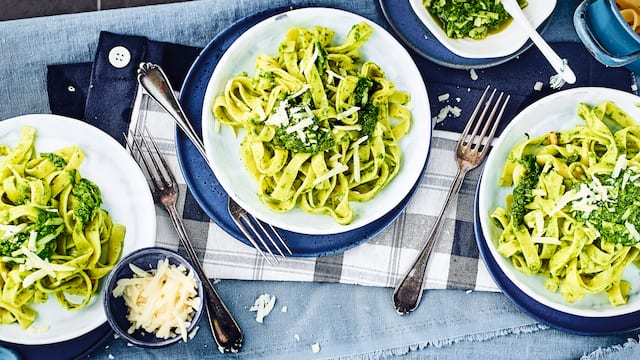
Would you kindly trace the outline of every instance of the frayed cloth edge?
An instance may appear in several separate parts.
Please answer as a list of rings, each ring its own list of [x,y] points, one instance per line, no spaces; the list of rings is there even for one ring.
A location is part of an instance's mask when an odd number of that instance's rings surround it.
[[[619,344],[604,348],[599,348],[589,354],[584,355],[580,360],[596,360],[603,359],[616,353],[633,348],[638,351],[640,351],[640,336],[637,338],[628,338],[627,342],[623,344]]]
[[[489,332],[470,334],[448,338],[431,340],[424,343],[412,344],[400,347],[382,350],[338,358],[338,359],[361,360],[374,360],[383,359],[395,356],[405,355],[412,351],[418,351],[430,347],[440,348],[450,346],[462,342],[480,342],[485,341],[499,337],[511,335],[526,334],[549,329],[548,326],[541,324],[534,324],[532,325],[525,325],[517,327],[501,329]]]

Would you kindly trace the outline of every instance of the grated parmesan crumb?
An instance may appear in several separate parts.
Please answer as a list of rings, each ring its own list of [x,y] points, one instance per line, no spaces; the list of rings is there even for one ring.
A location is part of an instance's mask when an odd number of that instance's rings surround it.
[[[556,75],[551,76],[549,81],[551,89],[559,89],[563,86],[564,86],[566,82],[559,74],[554,74]]]
[[[298,334],[294,334],[294,337],[297,342],[301,341],[300,340],[300,336]]]
[[[476,81],[478,79],[478,75],[475,70],[476,69],[470,69],[470,76],[473,81]]]
[[[273,308],[275,304],[276,298],[275,296],[271,296],[266,293],[259,296],[255,301],[253,306],[248,311],[256,311],[256,322],[263,323],[264,318],[270,313]]]
[[[443,107],[442,107],[437,115],[432,118],[433,124],[433,126],[445,120],[447,117],[452,116],[456,118],[460,116],[462,112],[462,109],[456,106],[447,105]]]
[[[281,308],[281,312],[286,313],[288,311],[288,307],[286,306],[282,306]]]
[[[466,290],[466,294],[468,294],[472,293],[473,290],[469,289],[470,290]]]
[[[638,90],[638,86],[636,84],[632,84],[631,86],[631,90],[635,92],[636,91]]]
[[[543,87],[543,83],[539,81],[537,81],[534,85],[534,90],[537,91],[541,91]]]
[[[111,360],[115,359],[115,356],[113,354],[108,354],[108,359],[113,359]]]
[[[450,97],[450,95],[449,93],[445,93],[438,96],[438,101],[441,102],[447,101]]]
[[[195,326],[193,330],[189,333],[189,339],[193,339],[197,334],[197,333],[199,330],[200,326],[198,325],[199,326]]]
[[[314,353],[318,353],[320,350],[320,345],[317,343],[315,343],[311,345],[312,352]]]

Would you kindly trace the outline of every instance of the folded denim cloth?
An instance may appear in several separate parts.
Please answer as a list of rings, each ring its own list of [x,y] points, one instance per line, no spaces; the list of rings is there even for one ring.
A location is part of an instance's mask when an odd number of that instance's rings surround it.
[[[553,71],[538,50],[531,49],[510,62],[488,69],[458,70],[444,68],[414,55],[427,87],[435,126],[428,168],[413,198],[403,213],[387,228],[367,243],[339,254],[314,258],[289,258],[284,265],[272,266],[262,261],[256,251],[231,237],[206,216],[189,192],[179,171],[178,161],[174,150],[175,134],[173,122],[155,102],[137,90],[135,70],[139,61],[149,61],[160,64],[169,75],[174,86],[177,90],[200,49],[180,45],[148,41],[144,38],[102,32],[100,38],[98,50],[93,64],[61,64],[49,66],[48,81],[49,96],[52,112],[84,119],[122,141],[122,134],[131,126],[146,125],[159,141],[178,175],[183,195],[181,207],[191,237],[204,262],[206,271],[213,277],[224,279],[323,281],[387,287],[394,286],[417,254],[438,213],[455,174],[454,150],[457,138],[482,91],[489,84],[511,94],[512,99],[503,119],[510,119],[527,105],[555,91],[548,86]],[[468,174],[455,205],[449,213],[427,271],[426,287],[499,291],[480,259],[473,228],[473,203],[480,170],[475,170]],[[599,86],[631,91],[634,86],[632,75],[624,69],[605,68],[589,55],[580,43],[552,43],[555,49],[567,58],[578,79],[573,86]],[[178,242],[164,212],[159,211],[157,245],[178,248]],[[441,118],[436,117],[447,106],[459,108],[462,116],[456,117],[453,112]]]

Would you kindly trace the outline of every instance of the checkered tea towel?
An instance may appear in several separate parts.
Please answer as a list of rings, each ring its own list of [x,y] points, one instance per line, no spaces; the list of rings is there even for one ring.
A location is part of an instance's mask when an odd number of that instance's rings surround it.
[[[288,257],[273,265],[265,261],[257,251],[227,234],[213,221],[197,221],[185,219],[186,229],[200,256],[206,272],[213,278],[229,279],[299,281],[323,281],[374,286],[393,287],[414,260],[429,233],[442,206],[457,169],[454,152],[456,141],[451,135],[437,130],[433,137],[429,164],[413,197],[399,217],[374,238],[354,248],[338,254],[313,258],[305,257]],[[475,191],[480,171],[476,170],[468,174],[457,200],[448,213],[440,236],[434,249],[428,267],[425,287],[430,288],[460,288],[472,290],[498,291],[479,256],[473,229],[473,204]],[[132,115],[131,128],[146,126],[157,140],[163,154],[167,158],[180,185],[181,196],[178,207],[184,211],[185,207],[197,205],[190,196],[178,162],[175,146],[175,126],[173,121],[153,99],[139,90]],[[157,207],[158,220],[157,245],[177,249],[178,244],[177,236],[164,209]]]

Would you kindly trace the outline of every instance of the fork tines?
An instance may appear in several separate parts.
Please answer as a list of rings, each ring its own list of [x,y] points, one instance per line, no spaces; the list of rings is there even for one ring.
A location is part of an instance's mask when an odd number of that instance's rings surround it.
[[[278,244],[279,242],[291,256],[292,252],[280,234],[272,225],[264,223],[250,214],[232,199],[229,196],[228,205],[228,210],[231,217],[234,222],[245,236],[258,251],[268,263],[272,264],[272,260],[277,263],[280,262],[271,249],[272,246],[281,257],[286,256]],[[265,237],[268,239],[271,246],[268,245]],[[268,255],[261,249],[266,249]],[[259,241],[262,246],[257,245]]]
[[[490,84],[485,89],[473,112],[462,133],[459,143],[459,147],[469,150],[473,150],[481,156],[483,156],[490,146],[490,144],[493,139],[499,123],[505,109],[510,99],[508,94],[502,103],[504,92],[500,92],[487,118],[486,117],[497,90],[494,88],[491,92],[488,99],[485,102],[485,97],[489,92]],[[480,127],[484,122],[484,125],[479,133]],[[469,132],[473,125],[473,132]],[[477,115],[480,110],[480,116]]]
[[[134,133],[129,137],[124,134],[128,146],[132,156],[138,156],[138,163],[142,165],[151,179],[152,192],[156,201],[165,206],[175,206],[178,190],[176,180],[164,158],[161,155],[155,139],[150,135],[149,131],[145,126],[144,134]],[[269,264],[280,263],[272,248],[282,257],[286,256],[281,246],[285,249],[288,254],[292,256],[292,252],[278,231],[272,226],[257,219],[229,198],[228,209],[233,221],[253,246],[264,258]]]
[[[177,184],[174,176],[170,170],[169,166],[163,156],[153,156],[153,154],[161,154],[156,142],[145,126],[144,130],[145,134],[133,134],[131,140],[125,135],[126,142],[132,154],[137,153],[151,179],[153,187],[156,191],[153,192],[155,197],[158,190],[169,188],[174,188]]]

